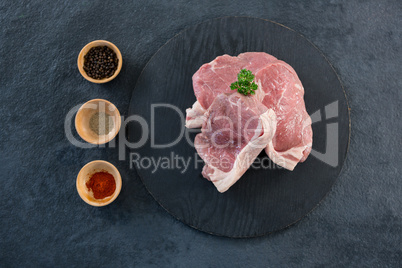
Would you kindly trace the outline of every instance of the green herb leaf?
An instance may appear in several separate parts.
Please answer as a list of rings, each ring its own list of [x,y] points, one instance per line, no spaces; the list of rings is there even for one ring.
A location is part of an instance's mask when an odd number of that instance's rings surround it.
[[[250,70],[244,69],[242,69],[239,73],[237,77],[238,77],[238,81],[234,82],[230,85],[231,90],[236,90],[240,93],[247,96],[247,95],[252,94],[254,95],[256,90],[258,89],[258,85],[253,82],[253,81],[255,77]]]

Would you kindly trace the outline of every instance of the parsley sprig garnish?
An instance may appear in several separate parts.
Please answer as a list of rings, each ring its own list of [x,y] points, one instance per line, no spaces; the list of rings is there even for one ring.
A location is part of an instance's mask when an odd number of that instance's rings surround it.
[[[236,88],[239,93],[246,95],[246,96],[250,94],[255,94],[255,90],[257,90],[258,86],[258,85],[253,82],[253,81],[255,77],[250,70],[244,69],[242,69],[239,73],[237,77],[238,77],[238,81],[234,82],[230,85],[231,90],[236,90]]]

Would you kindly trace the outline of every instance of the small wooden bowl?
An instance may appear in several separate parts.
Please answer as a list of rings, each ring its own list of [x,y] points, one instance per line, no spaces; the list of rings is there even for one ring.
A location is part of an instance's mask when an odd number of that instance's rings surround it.
[[[80,52],[78,58],[77,63],[79,71],[84,78],[91,82],[96,83],[105,83],[110,81],[114,79],[119,73],[122,67],[122,56],[118,48],[112,43],[108,41],[104,40],[96,40],[89,43],[85,46],[83,48]],[[84,65],[84,57],[92,47],[96,47],[98,46],[106,46],[110,48],[116,53],[118,60],[118,66],[115,72],[112,77],[101,79],[95,79],[88,76],[83,67]]]
[[[118,133],[120,129],[121,125],[121,119],[120,114],[117,108],[110,102],[106,100],[100,99],[93,99],[83,104],[77,112],[75,119],[75,127],[80,137],[89,143],[94,144],[104,144],[112,140]],[[103,135],[99,135],[93,131],[90,127],[90,120],[92,116],[98,112],[104,112],[110,116],[113,121],[113,127],[108,134]]]
[[[116,199],[119,194],[121,190],[122,184],[122,180],[119,172],[116,167],[112,164],[108,162],[100,160],[96,160],[86,164],[80,171],[77,177],[76,183],[76,187],[78,192],[80,196],[84,201],[90,205],[99,207],[101,206],[105,206],[111,203]],[[86,184],[94,173],[100,172],[105,171],[114,176],[116,183],[116,188],[114,193],[110,196],[106,197],[103,199],[95,199],[91,190],[88,190]]]

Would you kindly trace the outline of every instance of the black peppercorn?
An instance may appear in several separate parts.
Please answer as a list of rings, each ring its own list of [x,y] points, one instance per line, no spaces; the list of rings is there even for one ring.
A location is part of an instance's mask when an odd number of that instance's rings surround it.
[[[114,74],[117,69],[118,59],[116,53],[110,48],[106,46],[98,46],[90,49],[84,57],[84,64],[83,68],[89,77],[96,79],[102,79],[110,77]]]

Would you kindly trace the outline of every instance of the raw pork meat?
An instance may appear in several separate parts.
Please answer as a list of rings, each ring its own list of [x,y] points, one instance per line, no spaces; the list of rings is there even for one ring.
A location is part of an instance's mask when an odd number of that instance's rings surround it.
[[[303,96],[305,92],[300,80],[291,66],[282,61],[277,61],[259,70],[256,75],[255,80],[259,86],[257,91],[255,97],[261,101],[266,107],[274,110],[277,117],[277,123],[275,136],[265,149],[267,154],[273,162],[287,169],[292,170],[300,162],[304,162],[310,153],[312,145],[312,136],[311,119],[306,110]]]
[[[206,119],[202,126],[202,132],[197,135],[195,139],[195,147],[198,153],[205,163],[202,173],[203,176],[213,182],[219,192],[224,192],[230,188],[247,170],[258,155],[272,139],[274,135],[277,123],[275,113],[255,98],[245,96],[236,92],[231,94],[221,94],[216,97],[205,114]]]
[[[261,68],[265,67],[268,64],[277,60],[276,58],[266,53],[256,52],[249,52],[238,55],[238,57],[234,57],[227,55],[219,56],[212,62],[202,65],[200,69],[193,75],[193,88],[197,100],[192,107],[186,110],[186,127],[191,128],[200,128],[205,118],[203,116],[206,111],[212,103],[217,95],[221,93],[231,93],[230,87],[231,83],[237,80],[237,75],[241,69],[245,68],[249,70],[254,74]]]
[[[186,127],[191,128],[199,128],[206,119],[205,113],[216,97],[222,93],[234,92],[230,89],[230,84],[237,80],[237,75],[241,69],[245,68],[252,71],[255,76],[255,81],[258,85],[258,89],[253,97],[275,111],[278,120],[277,131],[273,139],[266,147],[266,152],[273,162],[292,171],[298,162],[303,162],[308,156],[311,150],[312,142],[312,137],[311,120],[306,111],[303,97],[304,95],[304,89],[296,73],[292,67],[286,63],[277,59],[269,54],[261,52],[248,52],[240,54],[238,57],[232,57],[228,55],[219,56],[213,61],[202,66],[193,76],[193,88],[197,99],[192,108],[186,110]]]

